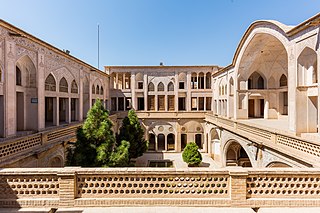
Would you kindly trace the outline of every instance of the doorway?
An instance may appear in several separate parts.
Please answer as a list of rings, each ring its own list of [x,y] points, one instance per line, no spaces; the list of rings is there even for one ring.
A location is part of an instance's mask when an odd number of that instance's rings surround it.
[[[23,131],[24,129],[24,108],[25,110],[24,103],[24,93],[22,92],[17,92],[16,95],[16,117],[17,127],[17,131]]]

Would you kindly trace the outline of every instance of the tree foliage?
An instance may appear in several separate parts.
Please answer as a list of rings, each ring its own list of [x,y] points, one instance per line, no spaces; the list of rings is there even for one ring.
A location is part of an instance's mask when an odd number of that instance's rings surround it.
[[[130,145],[129,150],[129,160],[133,158],[136,158],[142,156],[144,152],[146,152],[148,148],[148,143],[149,142],[144,139],[144,131],[142,128],[138,118],[134,110],[130,109],[128,113],[128,116],[124,118],[122,122],[122,126],[120,128],[119,133],[117,136],[117,143],[118,143],[124,140],[129,142]]]
[[[182,154],[183,161],[187,163],[190,166],[198,166],[202,162],[202,158],[201,154],[198,149],[200,149],[199,148],[195,142],[189,142],[184,149],[183,153]]]
[[[122,141],[119,145],[119,147],[116,147],[115,140],[112,129],[112,122],[110,121],[108,112],[104,109],[103,105],[99,99],[98,99],[88,113],[87,118],[82,127],[77,130],[77,141],[73,149],[69,149],[67,159],[67,165],[89,167],[96,167],[121,166],[121,163],[128,153],[128,150],[130,145],[127,141]]]

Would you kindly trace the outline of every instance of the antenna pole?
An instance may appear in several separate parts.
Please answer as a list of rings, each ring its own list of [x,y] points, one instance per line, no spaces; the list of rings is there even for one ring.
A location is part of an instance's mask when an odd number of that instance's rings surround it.
[[[98,25],[98,70],[99,68],[99,23]]]

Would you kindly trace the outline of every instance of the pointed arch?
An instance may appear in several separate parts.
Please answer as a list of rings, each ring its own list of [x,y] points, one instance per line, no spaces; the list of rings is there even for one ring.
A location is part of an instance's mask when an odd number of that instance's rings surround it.
[[[59,92],[69,93],[68,92],[68,85],[67,81],[64,77],[62,78],[61,79],[59,85]]]
[[[104,95],[104,90],[102,86],[101,85],[100,91],[100,95]]]
[[[47,77],[45,81],[45,90],[48,91],[56,91],[56,81],[53,75],[50,73]]]
[[[232,76],[229,80],[229,89],[230,93],[229,91],[230,95],[232,95],[234,94],[234,81]]]
[[[209,73],[206,73],[206,89],[211,89],[211,72],[207,72]]]
[[[287,78],[283,73],[280,78],[280,83],[279,81],[280,87],[284,87],[287,86]]]
[[[248,81],[248,89],[264,89],[265,85],[265,81],[261,74],[258,72],[256,71],[254,72],[249,76]]]
[[[164,84],[161,82],[160,82],[157,87],[157,91],[164,91]]]
[[[174,91],[174,85],[171,81],[168,85],[168,91]]]
[[[71,93],[78,93],[78,88],[77,84],[75,80],[73,80],[71,84]]]
[[[97,93],[95,91],[95,85],[93,83],[92,88],[92,94],[93,94]]]
[[[298,85],[301,86],[309,86],[313,84],[317,83],[317,53],[312,49],[308,47],[305,47],[303,51],[301,53],[298,58]]]
[[[16,67],[16,85],[22,86],[22,76],[20,68],[17,66]]]
[[[20,85],[25,87],[34,88],[38,87],[37,86],[36,68],[34,64],[34,63],[28,55],[24,55],[17,60],[16,65],[16,83],[21,83],[16,85]],[[20,78],[20,79],[17,78],[21,77]],[[17,81],[21,80],[20,81],[20,82]],[[20,70],[20,74],[19,72]]]
[[[151,81],[148,86],[148,91],[154,91],[154,85]]]

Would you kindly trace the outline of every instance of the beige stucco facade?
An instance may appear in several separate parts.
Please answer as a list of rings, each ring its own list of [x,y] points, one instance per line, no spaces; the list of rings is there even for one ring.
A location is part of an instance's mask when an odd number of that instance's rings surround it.
[[[201,152],[210,154],[220,167],[237,166],[261,168],[273,166],[308,167],[318,167],[317,159],[320,155],[320,135],[319,122],[320,118],[319,99],[320,66],[319,33],[320,16],[319,14],[296,26],[287,26],[275,21],[257,21],[250,25],[237,47],[232,63],[224,68],[214,65],[192,66],[168,66],[161,64],[157,66],[107,66],[101,71],[29,34],[3,21],[0,23],[0,135],[4,139],[50,129],[55,127],[83,121],[88,111],[96,99],[101,99],[113,117],[114,132],[118,131],[121,121],[129,109],[135,109],[145,131],[145,136],[149,141],[149,153],[173,152],[181,152],[187,143],[193,141],[197,143]]]

